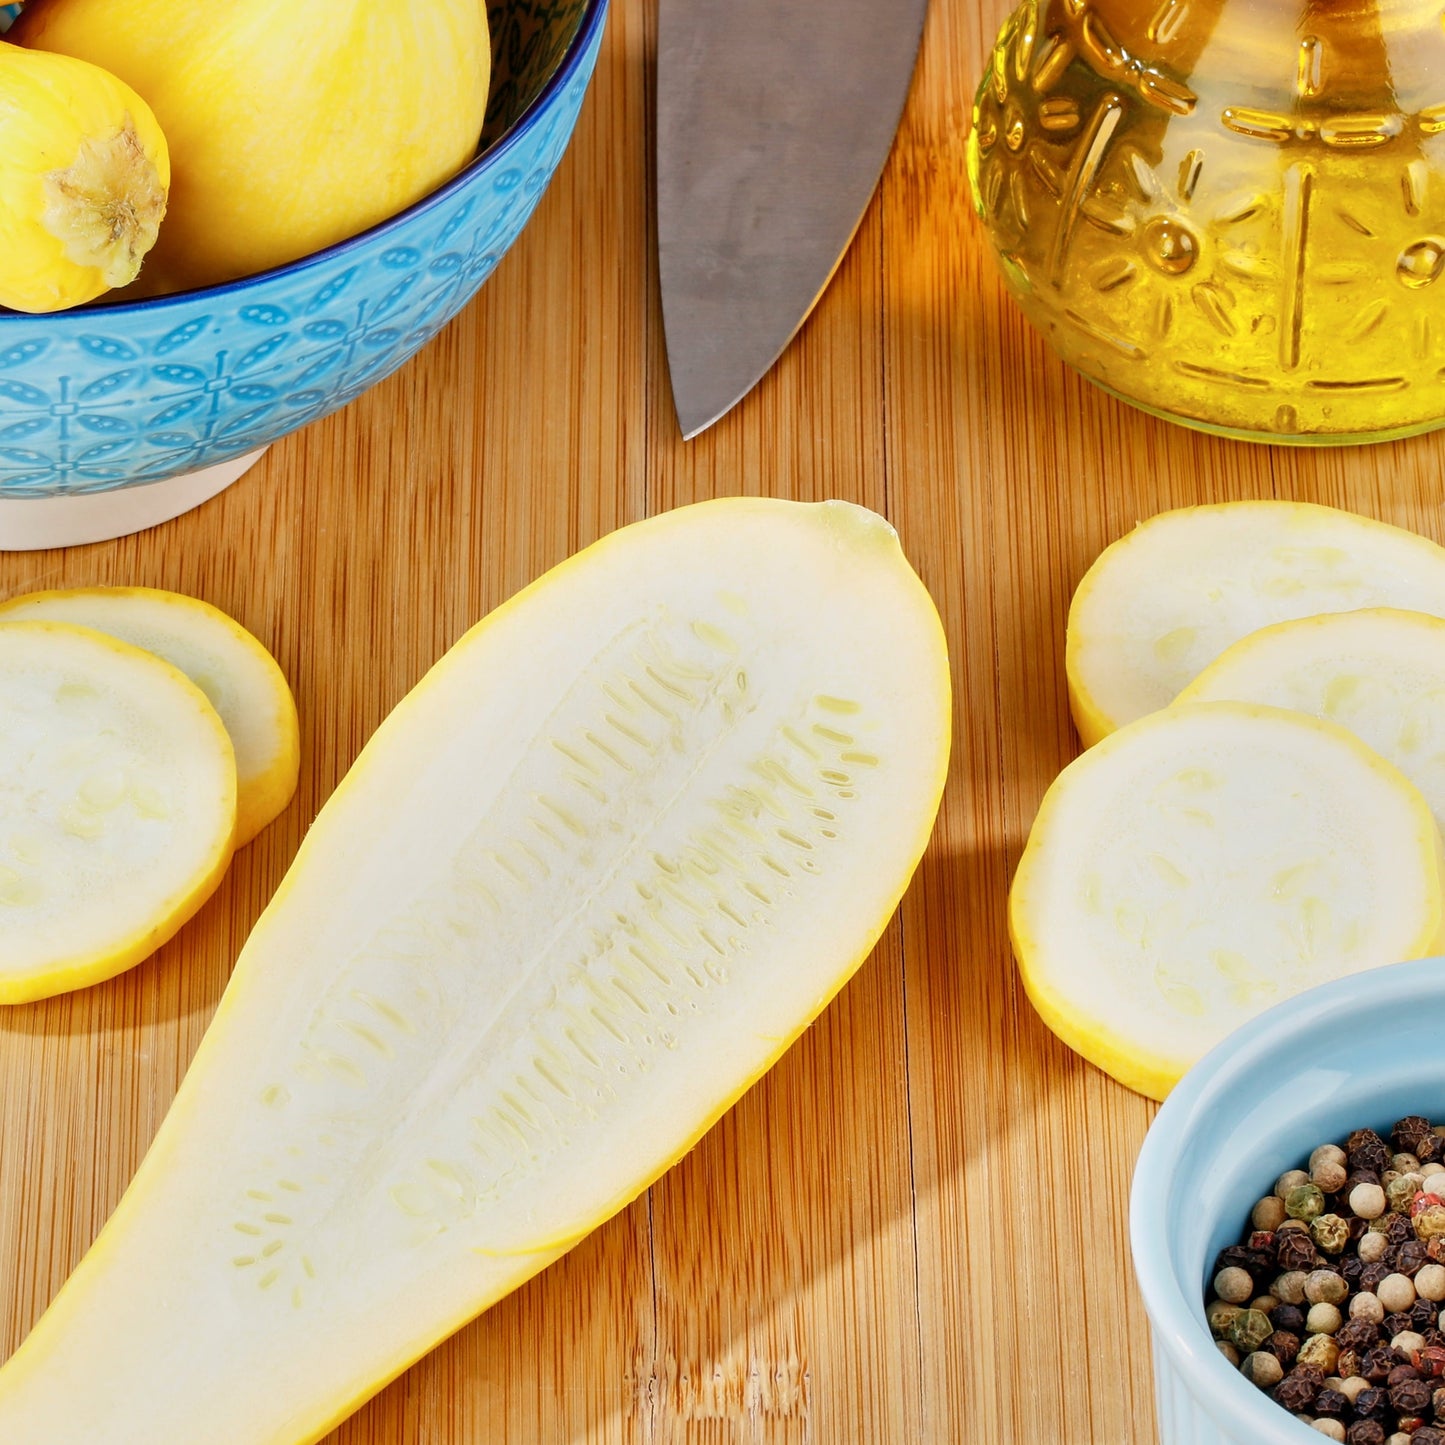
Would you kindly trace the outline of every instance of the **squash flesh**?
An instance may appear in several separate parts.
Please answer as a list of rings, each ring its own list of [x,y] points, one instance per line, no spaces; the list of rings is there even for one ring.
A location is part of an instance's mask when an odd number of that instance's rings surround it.
[[[927,841],[943,784],[950,730],[947,667],[938,617],[884,522],[859,508],[735,499],[683,509],[616,534],[559,568],[482,623],[395,709],[325,808],[248,944],[170,1116],[111,1223],[14,1360],[0,1372],[0,1438],[19,1444],[313,1441],[423,1351],[555,1258],[669,1168],[808,1023],[865,957],[893,911]]]

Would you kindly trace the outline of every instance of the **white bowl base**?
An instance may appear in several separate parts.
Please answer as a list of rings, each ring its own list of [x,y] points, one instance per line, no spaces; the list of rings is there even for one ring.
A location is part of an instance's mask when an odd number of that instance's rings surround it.
[[[210,499],[245,473],[267,449],[262,448],[194,472],[156,482],[75,496],[0,498],[0,551],[23,551],[70,546],[107,540],[137,532],[170,520]]]

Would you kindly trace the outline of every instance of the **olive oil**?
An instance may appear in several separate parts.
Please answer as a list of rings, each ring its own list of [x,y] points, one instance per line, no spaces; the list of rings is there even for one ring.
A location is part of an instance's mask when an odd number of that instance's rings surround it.
[[[1004,23],[977,94],[967,156],[975,204],[1013,296],[1066,361],[1109,391],[1156,414],[1206,430],[1270,442],[1342,443],[1404,436],[1445,424],[1445,37],[1440,9],[1409,0],[1143,0],[1027,0]]]

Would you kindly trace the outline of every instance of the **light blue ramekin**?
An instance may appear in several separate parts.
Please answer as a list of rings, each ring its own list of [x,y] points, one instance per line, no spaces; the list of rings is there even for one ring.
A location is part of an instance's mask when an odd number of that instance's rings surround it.
[[[1162,1105],[1136,1161],[1130,1208],[1130,1238],[1135,1270],[1151,1327],[1160,1445],[1317,1445],[1322,1438],[1245,1380],[1217,1351],[1204,1318],[1204,1294],[1218,1250],[1239,1240],[1253,1205],[1283,1171],[1300,1166],[1314,1147],[1363,1126],[1386,1130],[1409,1113],[1445,1121],[1445,958],[1431,958],[1359,973],[1312,989],[1277,1005],[1232,1033],[1188,1072]]]

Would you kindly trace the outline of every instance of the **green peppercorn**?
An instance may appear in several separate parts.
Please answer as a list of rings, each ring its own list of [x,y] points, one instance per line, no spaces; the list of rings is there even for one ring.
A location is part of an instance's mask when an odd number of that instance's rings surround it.
[[[1206,1308],[1206,1320],[1215,1338],[1227,1338],[1230,1327],[1239,1314],[1243,1312],[1240,1307],[1215,1298]]]
[[[1384,1188],[1390,1209],[1397,1214],[1408,1214],[1412,1203],[1423,1182],[1422,1176],[1411,1173],[1403,1173],[1389,1181]]]
[[[1257,1350],[1273,1331],[1273,1326],[1267,1315],[1259,1311],[1245,1310],[1239,1312],[1228,1326],[1226,1338],[1245,1355]]]
[[[1414,1217],[1413,1224],[1417,1237],[1426,1242],[1445,1235],[1445,1205],[1430,1205]]]
[[[1309,1337],[1302,1345],[1296,1360],[1296,1366],[1311,1365],[1321,1369],[1327,1377],[1334,1373],[1340,1352],[1338,1344],[1331,1335],[1321,1333]]]
[[[1285,1197],[1286,1210],[1289,1216],[1307,1222],[1312,1221],[1324,1211],[1324,1196],[1318,1185],[1307,1182],[1293,1186]]]
[[[1344,1249],[1350,1238],[1350,1226],[1347,1220],[1335,1213],[1324,1213],[1317,1216],[1310,1224],[1311,1236],[1317,1248],[1328,1254],[1338,1254]]]

